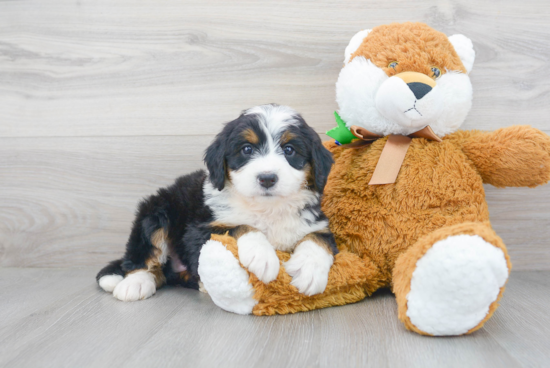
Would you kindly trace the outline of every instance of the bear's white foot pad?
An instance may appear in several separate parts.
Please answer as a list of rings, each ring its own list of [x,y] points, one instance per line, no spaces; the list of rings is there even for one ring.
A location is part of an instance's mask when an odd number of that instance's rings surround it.
[[[106,275],[101,277],[99,281],[99,285],[104,291],[109,292],[113,292],[113,291],[118,284],[123,280],[123,276],[114,274],[112,275]]]
[[[118,283],[114,289],[113,294],[116,298],[122,301],[135,301],[149,298],[156,292],[156,288],[154,276],[150,272],[144,271],[137,271],[126,276],[123,280]]]
[[[241,267],[238,261],[228,249],[218,241],[210,240],[202,247],[199,260],[198,272],[204,287],[216,305],[221,308],[227,311],[239,314],[250,314],[257,301],[253,298],[254,292],[253,286],[249,284],[249,275],[246,270]]]
[[[461,335],[478,325],[486,316],[492,303],[496,300],[501,288],[507,280],[509,271],[503,251],[487,242],[478,235],[458,235],[449,237],[434,244],[418,262],[412,276],[410,292],[407,296],[407,315],[412,323],[419,329],[434,336]]]

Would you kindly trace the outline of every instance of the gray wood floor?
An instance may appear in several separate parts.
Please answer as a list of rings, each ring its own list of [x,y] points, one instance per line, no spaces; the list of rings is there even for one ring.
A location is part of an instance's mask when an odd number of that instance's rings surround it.
[[[477,56],[471,76],[474,89],[474,106],[463,128],[493,130],[503,126],[526,123],[549,133],[550,79],[550,1],[408,0],[238,1],[212,0],[0,0],[0,367],[157,366],[278,366],[467,367],[550,366],[550,318],[546,308],[550,303],[550,185],[538,188],[486,189],[493,226],[508,245],[515,271],[501,307],[485,328],[471,336],[456,338],[426,338],[407,332],[397,320],[394,297],[386,291],[358,304],[288,316],[258,317],[231,315],[214,306],[207,295],[184,289],[162,289],[150,300],[127,305],[98,290],[93,278],[100,266],[122,254],[138,200],[185,173],[202,167],[201,154],[225,121],[231,120],[244,108],[270,101],[294,106],[320,134],[334,126],[334,85],[342,64],[344,47],[358,30],[396,21],[422,21],[447,34],[462,33],[472,39]]]
[[[294,106],[320,134],[335,125],[332,113],[336,108],[334,86],[342,66],[344,47],[358,30],[392,22],[422,21],[447,34],[462,33],[472,39],[477,55],[471,77],[474,89],[474,104],[464,128],[493,130],[503,126],[529,124],[549,133],[550,71],[550,0],[502,0],[497,2],[472,0],[408,0],[238,1],[212,0],[34,0],[0,1],[0,267],[54,267],[102,265],[122,254],[138,200],[173,181],[177,176],[202,167],[201,154],[224,123],[236,117],[242,109],[261,103],[274,102]],[[507,244],[516,270],[550,270],[550,186],[499,190],[487,185],[487,196],[494,228]]]
[[[225,312],[215,306],[206,294],[182,288],[163,288],[149,300],[132,303],[124,303],[99,290],[94,281],[95,269],[34,269],[0,268],[0,366],[11,367],[221,367],[523,367],[548,367],[550,363],[550,316],[547,311],[550,300],[550,271],[524,271],[512,273],[501,307],[483,329],[469,336],[450,338],[423,337],[407,331],[397,320],[395,299],[391,293],[383,291],[357,304],[292,315],[267,317],[241,316]]]

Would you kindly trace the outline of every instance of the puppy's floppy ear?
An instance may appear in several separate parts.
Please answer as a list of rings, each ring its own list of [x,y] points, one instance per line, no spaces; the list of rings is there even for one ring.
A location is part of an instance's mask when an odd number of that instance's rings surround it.
[[[323,145],[320,139],[316,133],[313,133],[316,135],[312,141],[312,166],[314,174],[314,179],[315,189],[320,193],[322,193],[326,184],[332,166],[334,162],[331,153]]]
[[[213,186],[220,191],[225,187],[226,172],[225,157],[227,134],[226,129],[223,129],[222,132],[217,135],[214,141],[207,149],[204,156],[204,161],[209,172],[209,178]]]

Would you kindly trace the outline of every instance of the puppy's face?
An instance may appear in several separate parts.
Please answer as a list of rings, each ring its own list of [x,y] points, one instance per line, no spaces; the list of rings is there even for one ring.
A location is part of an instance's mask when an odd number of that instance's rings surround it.
[[[305,122],[298,113],[288,107],[275,105],[262,105],[247,110],[237,119],[227,124],[206,152],[205,161],[209,171],[209,178],[214,187],[220,191],[229,186],[245,197],[287,197],[304,190],[310,190],[322,193],[333,161],[329,152],[323,147],[317,134]]]

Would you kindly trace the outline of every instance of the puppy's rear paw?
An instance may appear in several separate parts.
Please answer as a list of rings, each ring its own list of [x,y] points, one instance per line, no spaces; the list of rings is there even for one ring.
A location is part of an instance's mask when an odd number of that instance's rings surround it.
[[[113,292],[113,291],[118,284],[119,283],[123,280],[123,276],[115,274],[111,275],[105,275],[100,278],[98,282],[100,287],[105,291],[108,292]]]
[[[274,249],[265,236],[265,235],[259,232],[251,232],[241,236],[238,240],[238,252],[240,261],[248,270],[256,275],[258,279],[265,283],[268,283],[276,279],[280,268],[279,260]]]
[[[284,265],[286,271],[292,278],[291,284],[297,288],[300,293],[310,296],[324,292],[328,282],[328,274],[333,262],[333,256],[314,242],[310,241],[303,241],[296,249],[292,256]]]
[[[152,274],[146,271],[137,271],[137,272],[129,274],[121,281],[116,286],[112,294],[118,299],[122,301],[135,301],[150,298],[156,291],[156,287],[154,277]]]

